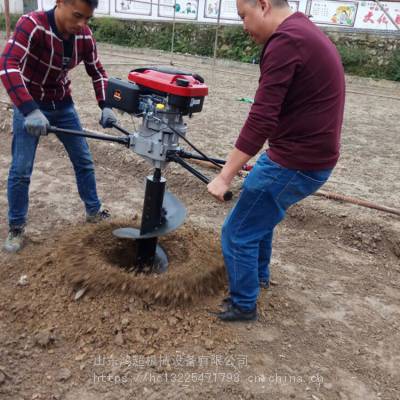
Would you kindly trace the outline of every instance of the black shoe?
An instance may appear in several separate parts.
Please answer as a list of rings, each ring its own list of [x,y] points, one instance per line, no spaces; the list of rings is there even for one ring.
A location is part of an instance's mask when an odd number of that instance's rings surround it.
[[[219,307],[223,309],[223,311],[226,311],[232,304],[230,296],[226,297],[225,297],[219,305]]]
[[[230,303],[226,310],[216,314],[219,319],[223,321],[253,321],[257,320],[257,316],[258,318],[256,307],[253,311],[247,312],[243,311],[231,304]]]
[[[259,287],[263,289],[268,289],[270,287],[270,283],[269,281],[261,280],[259,282]]]
[[[23,226],[10,227],[8,235],[3,247],[4,250],[10,253],[15,253],[19,251],[23,246],[24,242],[24,226],[22,225]]]
[[[92,215],[87,215],[86,218],[86,222],[91,223],[98,223],[108,219],[111,217],[110,212],[106,209],[100,209],[96,214]]]

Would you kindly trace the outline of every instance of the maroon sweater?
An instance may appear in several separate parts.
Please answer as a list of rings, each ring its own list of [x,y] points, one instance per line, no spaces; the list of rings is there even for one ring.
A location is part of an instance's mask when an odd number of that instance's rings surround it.
[[[67,66],[63,65],[64,50],[62,38],[59,37],[55,23],[50,17],[54,18],[53,13],[40,11],[30,13],[21,17],[18,21],[13,35],[7,43],[0,59],[0,77],[12,101],[19,110],[25,115],[38,108],[40,103],[62,102],[70,99],[71,95],[70,80],[67,73],[83,60],[87,73],[91,76],[97,100],[100,106],[104,105],[106,89],[108,81],[107,76],[97,55],[96,44],[89,27],[85,26],[78,35],[73,36],[72,56]]]
[[[297,12],[287,18],[278,28],[265,45],[262,53],[260,66],[261,74],[254,102],[236,143],[236,148],[252,156],[256,154],[267,140],[269,145],[267,152],[271,160],[289,169],[314,170],[333,168],[339,158],[340,137],[344,108],[345,88],[343,67],[336,48],[320,29],[313,24],[304,14]]]

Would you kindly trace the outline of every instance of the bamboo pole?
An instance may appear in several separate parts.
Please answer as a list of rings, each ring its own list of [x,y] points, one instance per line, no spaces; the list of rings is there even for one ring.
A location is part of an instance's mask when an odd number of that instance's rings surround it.
[[[176,0],[174,1],[173,18],[173,23],[171,39],[170,59],[170,65],[174,65],[174,52],[175,42],[176,24]]]
[[[9,0],[4,0],[4,12],[5,16],[6,34],[6,40],[8,40],[10,36],[11,31],[10,22],[10,13],[9,4]]]
[[[367,208],[373,209],[400,216],[400,209],[397,209],[385,206],[380,205],[366,200],[360,199],[345,195],[333,192],[323,191],[325,190],[319,190],[312,195],[315,196],[322,197],[331,200],[340,201],[356,205]],[[190,160],[192,162],[211,169],[217,169],[217,167],[209,162],[205,160]],[[242,176],[241,171],[238,176]]]

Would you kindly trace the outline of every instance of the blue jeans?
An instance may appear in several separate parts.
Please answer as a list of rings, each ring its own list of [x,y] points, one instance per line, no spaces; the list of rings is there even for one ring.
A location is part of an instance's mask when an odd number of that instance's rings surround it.
[[[259,280],[269,280],[269,266],[271,257],[273,233],[275,226],[282,221],[288,208],[313,193],[324,184],[331,174],[331,169],[316,171],[303,171],[287,169],[270,160],[266,153],[260,156],[252,170],[244,182],[243,189],[237,203],[226,218],[222,230],[222,250],[229,280],[230,297],[233,305],[244,311],[251,311],[255,309],[259,290]]]
[[[35,158],[36,149],[40,139],[27,133],[24,127],[24,116],[14,107],[13,122],[12,160],[8,178],[8,200],[9,208],[8,217],[10,227],[17,227],[25,225],[27,217],[29,200],[29,186]],[[85,138],[62,134],[56,135],[64,146],[74,167],[78,189],[80,197],[85,204],[86,212],[91,215],[96,214],[101,205],[97,195],[95,176],[93,161],[88,145]],[[70,105],[62,109],[51,111],[42,111],[49,121],[51,125],[60,128],[76,130],[81,130],[81,126],[78,115],[73,105]]]

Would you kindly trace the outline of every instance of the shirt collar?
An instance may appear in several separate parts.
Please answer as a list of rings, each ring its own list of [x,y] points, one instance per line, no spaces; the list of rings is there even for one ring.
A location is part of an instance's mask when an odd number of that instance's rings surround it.
[[[64,39],[58,30],[57,27],[55,19],[55,11],[56,7],[55,7],[45,12],[47,16],[51,28],[54,33],[55,33],[57,37],[64,41],[69,41],[73,39],[74,37],[74,35],[70,35],[69,39]]]

